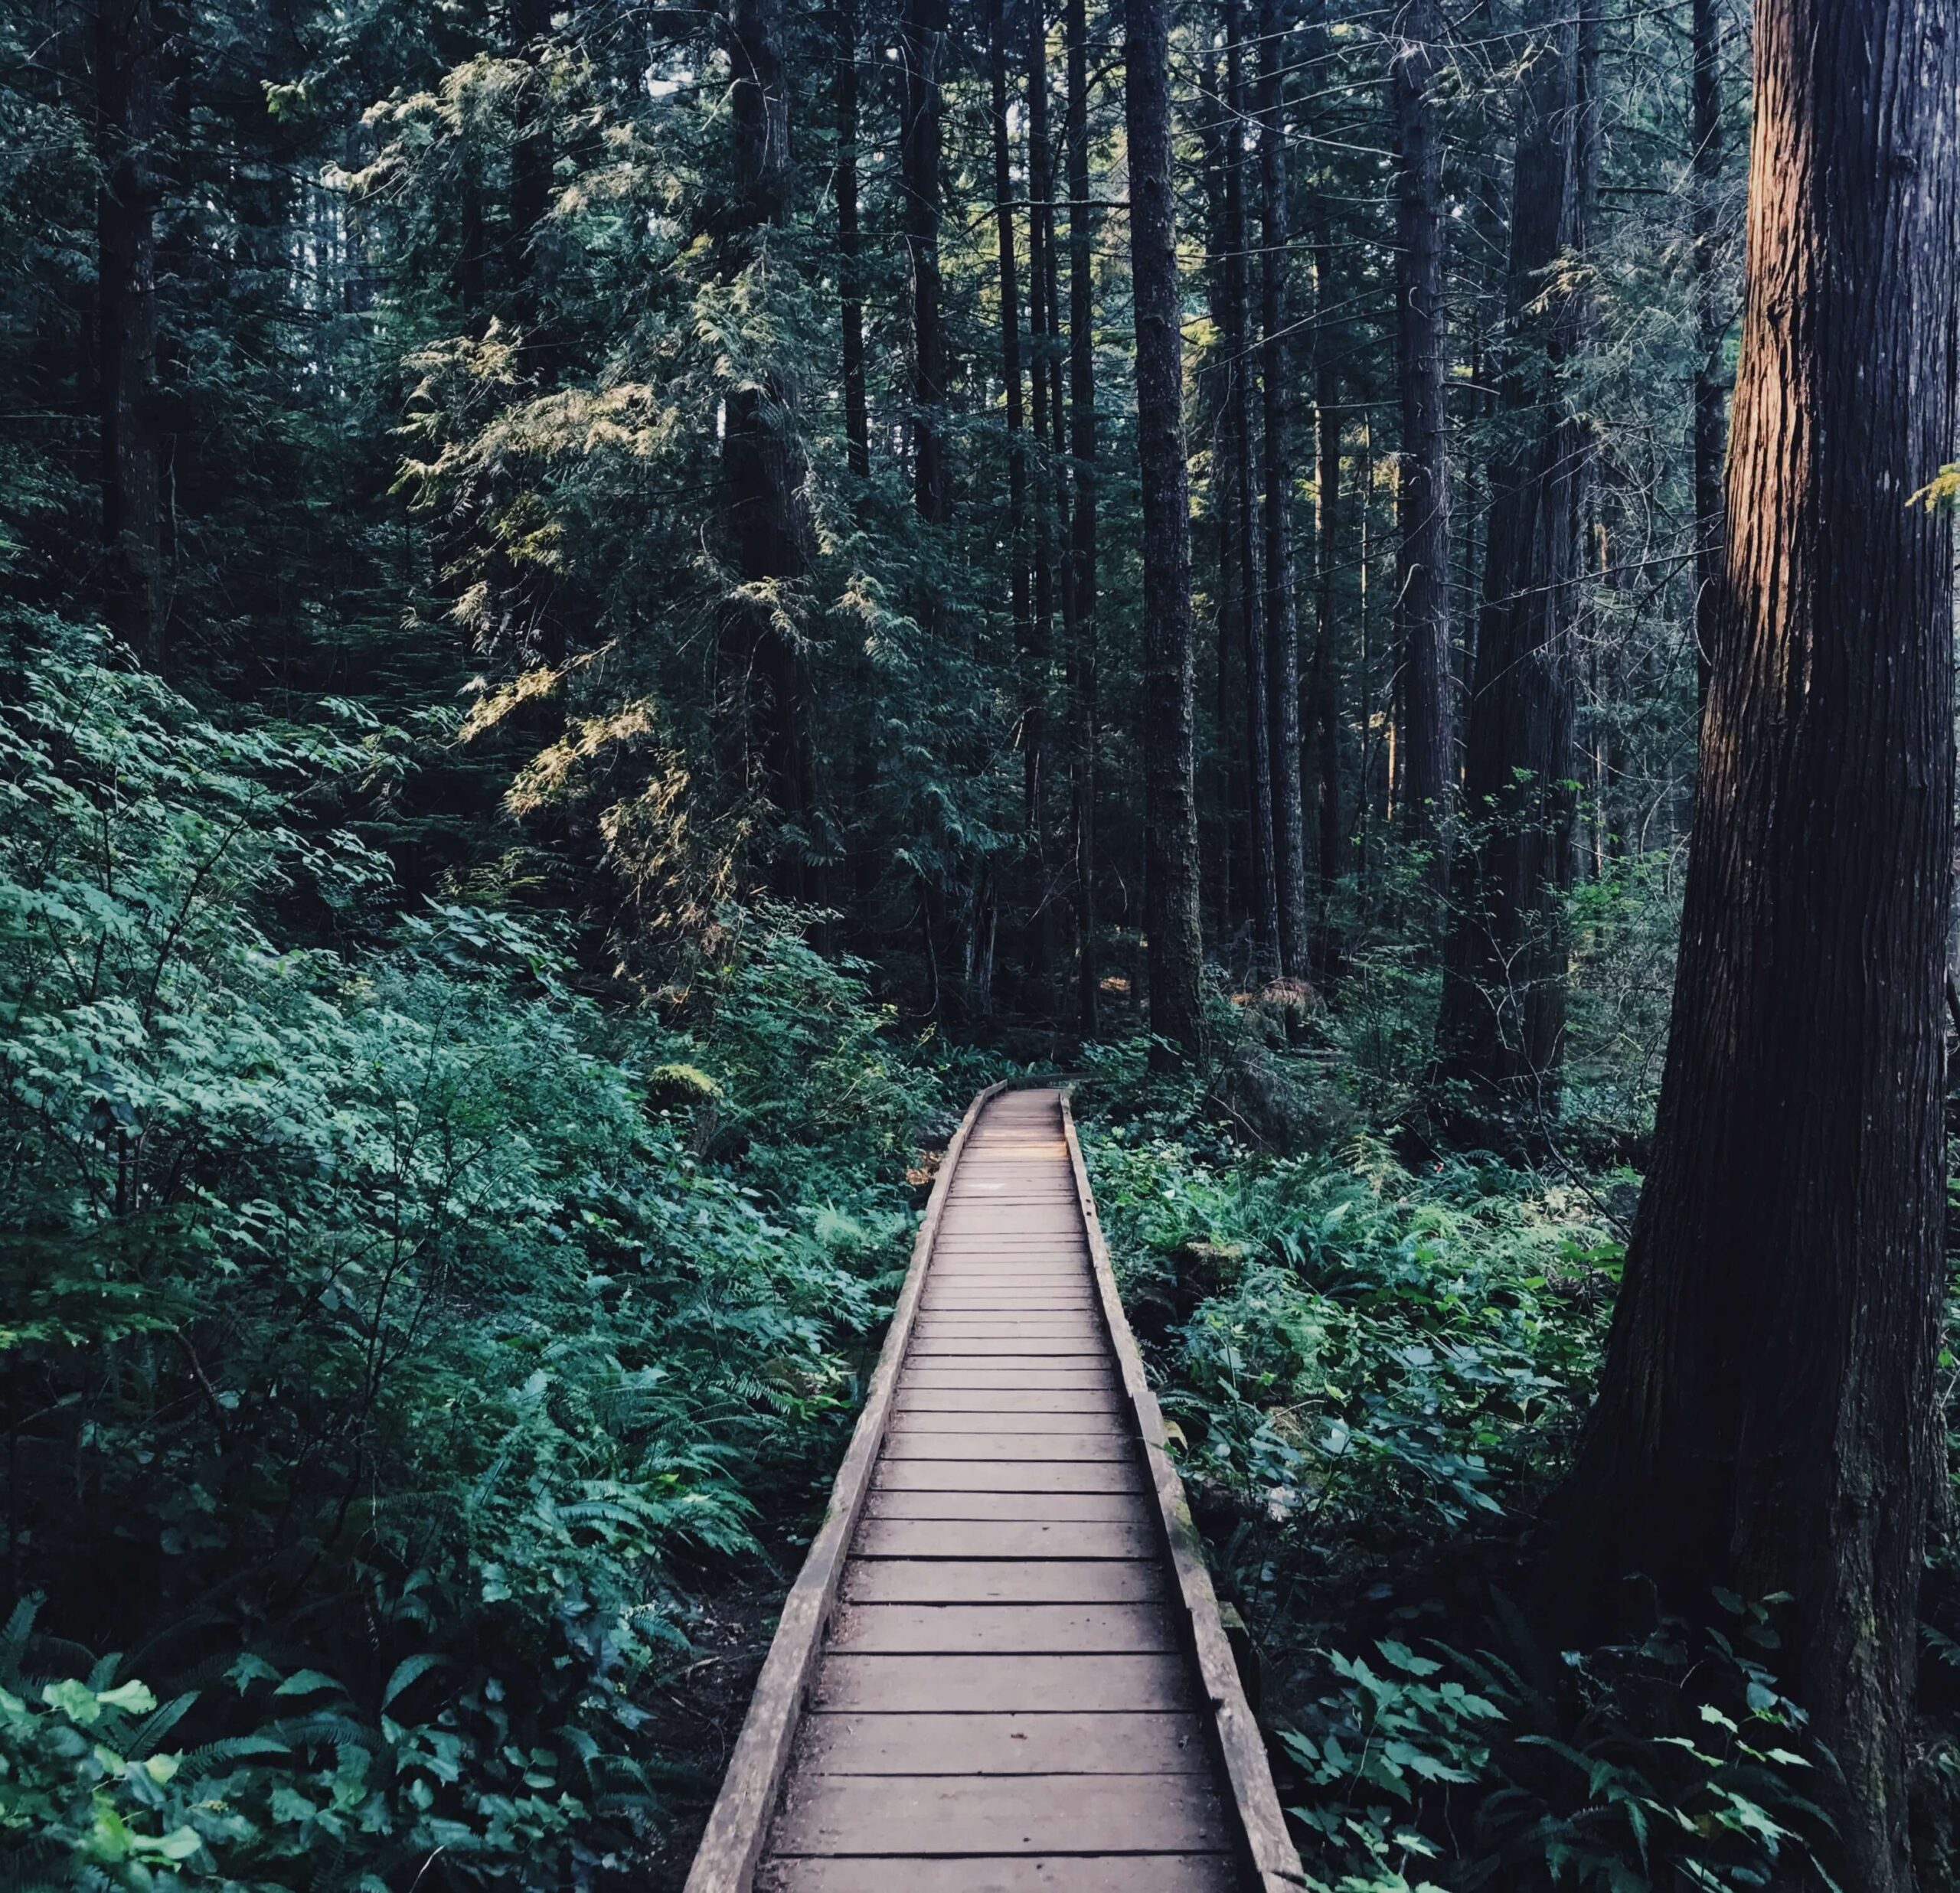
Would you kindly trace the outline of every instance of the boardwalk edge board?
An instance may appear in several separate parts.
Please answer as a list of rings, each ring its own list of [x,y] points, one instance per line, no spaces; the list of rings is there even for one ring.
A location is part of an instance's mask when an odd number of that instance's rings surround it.
[[[1303,1886],[1305,1874],[1280,1808],[1261,1733],[1250,1709],[1224,1629],[1181,1478],[1170,1458],[1165,1423],[1148,1382],[1122,1303],[1080,1147],[1069,1092],[1060,1097],[1063,1130],[1108,1327],[1144,1451],[1177,1593],[1173,1605],[1191,1650],[1227,1790],[1227,1811],[1253,1884],[1265,1893]]]
[[[986,1105],[1014,1085],[1008,1081],[986,1088],[973,1099],[945,1152],[915,1242],[909,1268],[853,1438],[837,1477],[825,1519],[787,1598],[720,1792],[685,1883],[684,1893],[749,1893],[816,1662],[889,1422],[898,1375],[909,1345],[933,1247],[961,1153]]]

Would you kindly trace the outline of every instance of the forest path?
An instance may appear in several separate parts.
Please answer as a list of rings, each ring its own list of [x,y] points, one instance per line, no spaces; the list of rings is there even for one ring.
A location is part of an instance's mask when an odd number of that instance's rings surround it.
[[[1246,1885],[1278,1888],[1298,1870],[1282,1821],[1104,1252],[1063,1096],[1051,1089],[983,1093],[949,1150],[880,1368],[825,1524],[792,1593],[688,1885],[692,1893],[1209,1893]]]

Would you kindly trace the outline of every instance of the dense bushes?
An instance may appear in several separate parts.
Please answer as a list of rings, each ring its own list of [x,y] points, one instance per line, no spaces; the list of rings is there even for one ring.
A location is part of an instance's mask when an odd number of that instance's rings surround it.
[[[1233,1067],[1209,1085],[1145,1081],[1135,1047],[1112,1051],[1085,1098],[1085,1149],[1132,1319],[1145,1340],[1198,1516],[1260,1653],[1282,1793],[1301,1828],[1310,1884],[1324,1893],[1409,1893],[1410,1888],[1683,1889],[1807,1884],[1820,1815],[1801,1713],[1777,1686],[1775,1606],[1724,1597],[1700,1628],[1670,1621],[1583,1656],[1543,1647],[1511,1593],[1530,1575],[1524,1532],[1560,1467],[1590,1388],[1622,1253],[1612,1206],[1632,1193],[1628,1176],[1517,1170],[1489,1158],[1398,1150],[1350,1052],[1305,1095],[1333,1129],[1298,1153],[1260,1150],[1218,1097]],[[1357,1029],[1353,1013],[1325,1028],[1335,1036]]]
[[[795,1506],[838,1446],[864,1356],[902,1263],[912,1134],[940,1108],[934,1074],[899,1047],[852,970],[812,952],[786,915],[733,920],[665,1006],[631,1016],[583,997],[564,948],[540,923],[481,906],[435,906],[402,922],[387,918],[387,864],[347,824],[386,808],[391,741],[348,710],[328,729],[224,728],[96,643],[62,632],[24,672],[0,730],[0,1364],[8,1426],[7,1586],[45,1603],[15,1619],[0,1717],[0,1839],[31,1873],[374,1887],[438,1862],[450,1881],[554,1885],[585,1879],[658,1811],[635,1679],[679,1635],[675,1603],[703,1559],[749,1546],[757,1506]],[[288,945],[294,915],[345,951]]]

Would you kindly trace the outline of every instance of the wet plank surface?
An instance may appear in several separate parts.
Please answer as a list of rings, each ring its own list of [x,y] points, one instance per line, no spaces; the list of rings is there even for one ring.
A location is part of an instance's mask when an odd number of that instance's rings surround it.
[[[769,1893],[1217,1893],[1238,1885],[1220,1777],[1191,1654],[1180,1646],[1162,1526],[1102,1310],[1056,1093],[1025,1091],[997,1097],[975,1124],[952,1180],[879,1451],[754,1885]]]

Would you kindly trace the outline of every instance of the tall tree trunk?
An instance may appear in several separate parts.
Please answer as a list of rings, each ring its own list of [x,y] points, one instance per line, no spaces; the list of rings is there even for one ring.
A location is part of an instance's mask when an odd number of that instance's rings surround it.
[[[545,257],[542,243],[549,207],[554,155],[544,64],[546,41],[550,31],[551,0],[506,0],[510,51],[528,74],[511,100],[514,123],[509,162],[508,215],[505,240],[505,312],[518,338],[517,367],[531,393],[544,392],[555,380],[555,352],[544,315]],[[564,613],[554,609],[552,573],[544,563],[511,552],[500,543],[494,558],[505,647],[556,666],[567,654]]]
[[[913,336],[913,432],[915,502],[919,512],[930,522],[948,518],[949,494],[942,437],[946,378],[939,251],[942,100],[937,73],[945,36],[946,0],[905,0],[899,34],[904,91],[900,160],[905,237],[910,270]]]
[[[1696,592],[1695,625],[1698,700],[1706,705],[1718,622],[1723,528],[1723,483],[1726,395],[1722,359],[1729,318],[1718,279],[1720,238],[1717,224],[1723,164],[1720,0],[1692,0],[1690,18],[1692,68],[1691,152],[1694,291],[1699,352],[1694,383],[1693,435]]]
[[[1410,838],[1436,847],[1438,868],[1455,785],[1455,703],[1449,618],[1449,495],[1445,397],[1447,349],[1441,140],[1434,92],[1443,26],[1439,0],[1410,0],[1399,18],[1400,38],[1390,73],[1396,142],[1398,372],[1401,413],[1396,596],[1402,650],[1402,816]]]
[[[788,825],[805,823],[815,802],[807,672],[801,645],[789,624],[808,563],[801,496],[803,469],[782,418],[790,395],[788,380],[773,377],[766,390],[733,390],[727,396],[723,454],[727,525],[740,589],[724,603],[719,637],[727,746],[740,786],[763,795]],[[757,262],[773,228],[786,217],[793,178],[789,149],[789,88],[782,59],[782,0],[730,0],[729,34],[736,184],[724,236],[723,270],[731,278]],[[773,876],[779,891],[802,899],[815,896],[815,877],[798,837],[777,856]]]
[[[1053,560],[1061,511],[1049,504],[1040,472],[1052,442],[1050,397],[1057,341],[1050,324],[1048,291],[1054,234],[1053,208],[1054,175],[1048,116],[1047,49],[1047,26],[1042,0],[1026,0],[1028,31],[1027,77],[1027,163],[1030,198],[1028,292],[1027,300],[1033,459],[1037,472],[1033,508],[1033,608],[1037,643],[1044,652],[1050,650],[1057,589]],[[1057,465],[1057,481],[1066,480],[1066,474]]]
[[[836,182],[843,403],[848,466],[860,479],[869,477],[870,463],[861,253],[858,195],[858,0],[837,0],[835,30]]]
[[[1335,905],[1341,872],[1343,834],[1336,579],[1339,544],[1341,449],[1341,384],[1329,312],[1333,305],[1332,246],[1324,213],[1315,242],[1318,311],[1315,326],[1316,521],[1316,643],[1309,687],[1311,728],[1317,788],[1317,866],[1320,913],[1314,949],[1315,980],[1324,986],[1332,980],[1340,956]]]
[[[548,212],[553,157],[552,140],[542,75],[543,43],[550,33],[552,0],[506,0],[511,54],[528,69],[528,75],[514,100],[516,122],[511,150],[505,263],[511,320],[522,337],[525,366],[534,374],[547,345],[539,331],[542,317],[541,287],[543,261],[537,251],[538,237]]]
[[[1563,898],[1572,878],[1576,676],[1574,626],[1582,594],[1579,530],[1588,438],[1563,387],[1585,335],[1584,292],[1557,266],[1583,245],[1590,105],[1582,86],[1582,45],[1592,28],[1551,0],[1534,0],[1521,94],[1508,291],[1509,321],[1501,405],[1508,443],[1491,467],[1489,540],[1466,740],[1465,814],[1473,828],[1457,853],[1438,1037],[1437,1074],[1452,1089],[1446,1105],[1475,1135],[1537,1137],[1557,1110],[1566,1018],[1567,948]]]
[[[1023,827],[1031,847],[1038,843],[1040,804],[1043,786],[1044,702],[1034,646],[1027,540],[1028,472],[1021,354],[1021,312],[1009,135],[1004,0],[991,0],[989,44],[1001,354],[1008,447],[1010,602],[1020,677],[1023,761]]]
[[[1073,760],[1072,792],[1075,832],[1079,1025],[1084,1036],[1094,1036],[1099,1026],[1099,973],[1096,951],[1096,795],[1099,756],[1097,617],[1097,446],[1095,402],[1093,253],[1093,212],[1089,195],[1087,31],[1085,0],[1067,0],[1067,19],[1068,92],[1067,135],[1070,217],[1070,303],[1069,420],[1073,483],[1068,575],[1073,677]]]
[[[112,629],[154,667],[164,660],[165,622],[162,548],[162,452],[150,413],[157,380],[156,215],[159,194],[156,145],[163,117],[162,52],[165,28],[156,0],[96,0],[94,44],[96,152],[102,175],[97,199],[100,431],[104,617]]]
[[[1193,733],[1194,681],[1187,465],[1184,426],[1181,295],[1176,255],[1168,37],[1169,0],[1125,0],[1125,103],[1129,158],[1138,451],[1143,517],[1145,824],[1149,1013],[1156,1056],[1196,1056],[1202,1040],[1202,950]]]
[[[1263,608],[1280,969],[1289,979],[1306,977],[1309,935],[1301,758],[1300,681],[1292,524],[1293,483],[1289,329],[1290,224],[1284,100],[1286,41],[1279,0],[1260,0],[1259,96],[1262,242],[1261,302],[1265,563]]]
[[[1903,1754],[1913,1711],[1918,1593],[1929,1496],[1945,1470],[1933,1382],[1945,1272],[1942,993],[1954,782],[1951,524],[1905,501],[1951,454],[1958,419],[1955,246],[1960,244],[1960,35],[1935,0],[1759,0],[1746,299],[1727,484],[1728,524],[1668,1050],[1654,1144],[1594,1409],[1568,1494],[1558,1588],[1575,1601],[1638,1569],[1671,1608],[1701,1611],[1713,1586],[1792,1596],[1785,1640],[1797,1691],[1843,1774],[1831,1809],[1844,1852],[1839,1882],[1867,1893],[1902,1893],[1909,1885]]]
[[[1231,246],[1226,198],[1232,112],[1210,31],[1202,34],[1200,96],[1210,104],[1198,120],[1204,152],[1207,227],[1205,279],[1213,339],[1197,375],[1200,423],[1208,443],[1214,575],[1213,586],[1214,801],[1208,834],[1202,824],[1200,840],[1215,894],[1215,934],[1222,942],[1235,938],[1244,914],[1238,902],[1246,759],[1233,733],[1233,681],[1243,644],[1243,605],[1240,597],[1239,518],[1233,487],[1236,458],[1233,448],[1227,254]]]
[[[1253,924],[1253,980],[1256,987],[1269,983],[1279,971],[1279,899],[1273,853],[1274,829],[1266,658],[1253,521],[1252,429],[1252,350],[1249,312],[1249,233],[1245,149],[1247,116],[1241,0],[1226,0],[1227,66],[1223,184],[1225,219],[1223,265],[1226,422],[1230,460],[1233,539],[1238,563],[1236,626],[1245,673],[1244,738],[1247,760],[1246,852]]]

